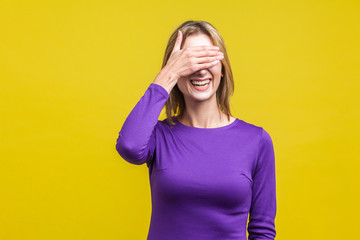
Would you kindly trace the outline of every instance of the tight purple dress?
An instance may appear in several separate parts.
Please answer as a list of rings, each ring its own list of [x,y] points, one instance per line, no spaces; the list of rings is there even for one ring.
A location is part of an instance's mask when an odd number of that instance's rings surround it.
[[[147,240],[246,240],[248,235],[248,240],[274,240],[276,233],[274,224],[277,209],[275,175],[275,158],[272,140],[269,134],[262,128],[238,119],[226,126],[215,128],[197,128],[184,125],[174,118],[176,125],[171,128],[165,120],[158,120],[162,109],[170,94],[160,85],[151,83],[144,94],[127,117],[119,133],[116,145],[116,150],[123,159],[132,164],[141,165],[146,163],[149,171],[152,205],[151,217]]]

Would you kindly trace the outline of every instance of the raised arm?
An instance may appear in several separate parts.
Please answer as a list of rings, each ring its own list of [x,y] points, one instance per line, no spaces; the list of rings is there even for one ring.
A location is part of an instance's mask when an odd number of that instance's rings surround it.
[[[258,157],[253,178],[253,184],[252,201],[250,211],[250,217],[248,226],[249,240],[274,240],[276,235],[275,224],[275,218],[277,209],[276,194],[275,162],[274,150],[272,140],[269,134],[262,128],[258,151]]]
[[[116,149],[122,158],[132,164],[140,165],[151,160],[155,147],[155,127],[158,121],[158,118],[165,103],[169,97],[168,92],[161,86],[152,82],[145,93],[129,114],[122,127],[117,140]]]

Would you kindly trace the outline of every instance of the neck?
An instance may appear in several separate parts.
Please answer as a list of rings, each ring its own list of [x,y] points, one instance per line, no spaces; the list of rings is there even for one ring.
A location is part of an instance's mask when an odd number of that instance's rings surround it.
[[[186,108],[182,117],[179,121],[185,125],[193,127],[204,128],[214,128],[223,126],[228,124],[228,120],[226,114],[221,111],[217,105],[216,96],[210,99],[205,101],[196,101],[192,100],[192,101],[185,99]]]

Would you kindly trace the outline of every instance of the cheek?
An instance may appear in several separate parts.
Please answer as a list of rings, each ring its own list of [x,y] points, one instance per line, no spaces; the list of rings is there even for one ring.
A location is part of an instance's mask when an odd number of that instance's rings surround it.
[[[214,77],[219,76],[217,75],[221,75],[221,73],[222,67],[221,62],[216,65],[209,68],[209,70]]]
[[[184,92],[184,91],[187,87],[186,88],[187,83],[187,79],[185,78],[179,78],[177,82],[177,84],[178,88],[182,91],[180,92]]]

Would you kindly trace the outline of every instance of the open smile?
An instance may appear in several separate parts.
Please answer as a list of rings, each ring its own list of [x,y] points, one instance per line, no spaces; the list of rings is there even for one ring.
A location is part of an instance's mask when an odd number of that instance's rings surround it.
[[[204,79],[192,79],[190,80],[192,87],[198,91],[203,91],[207,90],[210,86],[211,78],[206,78]]]

